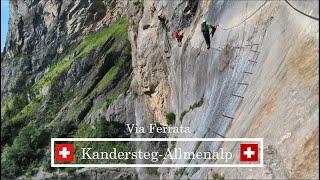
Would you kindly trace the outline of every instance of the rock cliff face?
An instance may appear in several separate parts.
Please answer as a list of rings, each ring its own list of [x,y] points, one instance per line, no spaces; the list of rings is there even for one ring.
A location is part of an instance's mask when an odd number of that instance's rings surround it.
[[[176,126],[191,126],[192,135],[188,134],[169,135],[169,137],[257,137],[264,138],[266,154],[264,168],[252,168],[246,171],[237,168],[207,169],[188,168],[180,169],[171,168],[159,170],[163,178],[212,178],[212,174],[216,172],[221,174],[227,178],[316,178],[318,174],[318,136],[319,130],[318,113],[318,72],[319,68],[318,43],[318,2],[312,1],[307,3],[291,2],[292,6],[305,13],[309,14],[315,18],[308,17],[293,9],[287,2],[241,1],[144,1],[144,10],[141,15],[132,17],[130,37],[132,47],[134,77],[132,86],[141,94],[138,98],[143,98],[147,103],[151,115],[142,120],[148,123],[150,118],[159,123],[165,124],[164,118],[165,112],[173,112],[177,115]],[[221,24],[211,41],[211,49],[207,51],[200,29],[201,20],[206,18],[209,22]],[[220,145],[213,143],[181,143],[177,142],[175,146],[187,151],[196,148],[198,152],[206,148],[215,149]],[[171,31],[167,32],[163,29],[157,19],[158,12],[162,12],[168,20],[168,26]],[[184,35],[181,48],[172,36],[171,32],[182,28]],[[221,144],[224,148],[234,149],[235,154],[238,150],[235,146]],[[197,108],[189,108],[203,99],[203,105]],[[199,163],[213,163],[208,161]]]
[[[1,143],[2,150],[1,157],[1,175],[5,177],[14,177],[24,174],[35,175],[41,167],[37,177],[56,177],[43,172],[51,172],[48,159],[49,151],[48,147],[50,137],[128,137],[128,133],[122,128],[125,122],[130,123],[134,121],[134,112],[131,103],[133,96],[128,90],[132,79],[131,54],[131,46],[128,40],[128,20],[126,13],[127,1],[88,1],[84,0],[74,1],[14,1],[10,2],[10,12],[9,29],[6,46],[1,59]],[[129,170],[127,176],[116,170],[111,170],[96,176],[106,177],[113,173],[123,177],[134,175]],[[109,132],[101,127],[110,127]],[[78,176],[71,176],[71,178],[78,178],[83,176]]]
[[[1,88],[2,96],[1,104],[8,99],[9,96],[22,86],[33,84],[45,72],[47,67],[55,63],[66,53],[89,32],[96,31],[115,21],[115,19],[123,14],[124,8],[122,3],[117,3],[114,1],[67,1],[25,1],[14,0],[10,2],[10,17],[8,37],[3,55],[3,71]],[[10,61],[5,60],[10,58]],[[28,79],[25,78],[27,75]]]
[[[2,176],[32,175],[41,178],[54,178],[58,176],[72,179],[85,178],[102,178],[112,176],[122,179],[129,178],[197,179],[210,178],[216,173],[228,178],[318,178],[319,93],[318,16],[318,1],[311,1],[306,3],[278,1],[197,1],[191,0],[167,1],[161,0],[129,1],[117,1],[113,0],[97,1],[80,0],[76,1],[12,1],[10,3],[10,26],[5,49],[2,54],[1,67],[1,138],[2,144],[1,165],[7,166],[0,171]],[[125,123],[134,123],[140,126],[146,126],[151,123],[158,123],[163,126],[169,125],[191,127],[191,134],[177,134],[155,135],[151,137],[193,137],[197,138],[232,137],[255,137],[264,138],[265,151],[264,168],[252,168],[245,171],[237,168],[176,168],[108,170],[84,169],[73,172],[53,172],[48,166],[48,137],[148,137],[149,135],[131,135],[122,128]],[[222,147],[238,151],[234,144],[200,143],[195,142],[185,143],[176,142],[175,146],[188,150],[202,151],[207,148],[214,149]],[[211,49],[207,50],[200,28],[203,19],[220,24],[211,40]],[[184,36],[180,47],[172,35],[175,30],[183,30]],[[167,28],[163,27],[156,17],[160,11],[168,19]],[[161,145],[147,146],[136,144],[136,148],[157,149],[166,147]],[[169,122],[165,116],[170,112],[176,114],[175,122]],[[106,135],[105,130],[100,127],[119,127]],[[25,154],[13,157],[20,149],[25,149]],[[198,163],[214,163],[209,161],[197,162]],[[306,17],[303,12],[315,18]],[[178,161],[173,163],[188,163]]]

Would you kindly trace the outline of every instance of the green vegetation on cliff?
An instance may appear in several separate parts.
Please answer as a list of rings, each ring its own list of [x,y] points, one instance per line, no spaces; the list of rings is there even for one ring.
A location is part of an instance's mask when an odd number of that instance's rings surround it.
[[[106,101],[99,105],[95,108],[93,109],[96,110],[103,108],[108,108],[112,103],[114,101],[122,94],[126,92],[129,88],[131,83],[131,79],[128,79],[125,83],[121,84],[121,85],[117,91],[113,94],[107,97]]]
[[[112,138],[119,137],[125,130],[125,125],[120,123],[114,122],[107,122],[105,118],[101,118],[98,122],[93,125],[92,124],[88,124],[83,122],[78,125],[78,129],[75,133],[74,137],[98,138]],[[105,151],[110,152],[115,148],[119,151],[125,152],[133,150],[133,145],[128,142],[79,142],[75,143],[76,154],[81,151],[81,147],[88,147],[92,148],[92,151]],[[82,157],[76,157],[76,162],[79,163],[90,163],[97,162],[101,163],[103,161],[88,160],[84,160],[80,158]],[[122,161],[106,159],[103,163],[116,163],[120,162],[125,163],[133,163],[133,161],[131,160]]]
[[[48,139],[50,139],[50,135],[48,130],[42,127],[38,127],[33,123],[31,122],[21,130],[11,146],[6,145],[3,149],[1,156],[1,175],[9,177],[15,176],[19,174],[24,173],[31,163],[36,163],[38,159],[44,155],[45,150],[44,148],[47,144]]]
[[[182,122],[185,115],[189,112],[195,109],[196,108],[197,108],[202,106],[204,102],[204,98],[203,97],[199,100],[201,101],[196,102],[190,106],[188,110],[183,111],[180,116],[180,121]]]
[[[213,173],[212,175],[212,179],[215,180],[224,180],[225,178],[219,174],[217,173]]]
[[[74,50],[70,50],[57,64],[53,66],[35,83],[18,95],[14,95],[1,107],[1,117],[2,121],[1,132],[2,147],[1,160],[1,176],[6,177],[15,177],[27,172],[31,175],[34,168],[44,164],[46,170],[56,170],[49,167],[48,149],[50,137],[87,137],[114,137],[118,136],[117,124],[111,124],[101,120],[96,123],[89,124],[85,122],[78,122],[79,117],[84,117],[92,107],[91,102],[102,95],[105,100],[96,105],[94,109],[107,107],[122,94],[126,92],[130,86],[131,58],[131,47],[127,37],[128,25],[127,18],[124,16],[112,25],[98,32],[91,34],[84,38]],[[67,88],[61,83],[72,65],[86,58],[90,52],[94,52],[95,56],[94,63],[105,60],[111,62],[107,70],[93,87],[87,94],[80,93],[82,88],[75,89],[77,81],[72,82],[71,89]],[[107,144],[105,148],[110,148],[114,145],[123,150],[130,150],[131,147],[127,144]],[[102,46],[112,38],[114,38],[109,47],[105,50],[101,52]],[[45,94],[41,92],[45,86],[49,91]]]
[[[13,98],[13,102],[12,102],[8,105],[8,109],[6,109],[2,117],[3,119],[1,126],[1,144],[2,148],[5,144],[10,143],[12,143],[12,141],[18,134],[20,129],[24,127],[30,120],[31,119],[33,119],[36,115],[37,108],[39,108],[40,104],[43,99],[43,97],[39,95],[38,95],[28,103],[24,102],[27,101],[27,97],[23,98],[23,96],[20,96]],[[23,101],[20,103],[24,103],[28,104],[23,107],[20,105],[19,107],[19,100]]]
[[[7,100],[7,101],[1,108],[1,118],[4,122],[5,121],[8,119],[10,119],[18,113],[28,104],[28,98],[27,100],[28,95],[28,91],[27,90],[23,90],[19,95],[13,96]]]
[[[170,125],[174,125],[175,124],[176,116],[173,112],[168,112],[170,113],[166,113],[167,124]]]
[[[38,81],[33,85],[33,89],[36,90],[37,90],[42,87],[47,86],[52,82],[53,78],[54,78],[63,72],[69,69],[73,62],[73,59],[68,56],[65,58],[58,64],[52,68]]]
[[[120,39],[126,39],[128,35],[128,26],[127,17],[123,16],[113,25],[109,28],[106,28],[94,34],[88,35],[90,36],[85,37],[78,47],[76,49],[77,52],[79,52],[78,57],[82,57],[96,48],[102,45],[108,39],[112,36],[115,37],[120,37]]]

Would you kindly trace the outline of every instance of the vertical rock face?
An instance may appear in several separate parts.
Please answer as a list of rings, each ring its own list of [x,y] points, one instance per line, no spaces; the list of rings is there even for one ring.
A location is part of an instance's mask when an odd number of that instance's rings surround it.
[[[49,46],[55,50],[61,50],[53,53],[58,54],[64,51],[66,47],[70,46],[86,32],[97,30],[103,26],[115,20],[115,18],[122,14],[124,9],[122,3],[117,3],[111,0],[99,1],[88,1],[84,0],[70,1],[61,2],[63,1],[22,1],[14,0],[10,2],[10,20],[9,24],[10,30],[8,34],[5,52],[5,57],[12,57],[22,53],[27,53],[46,50]]]
[[[84,0],[70,1],[58,1],[54,0],[50,1],[42,0],[44,1],[28,1],[12,0],[10,3],[10,9],[9,30],[7,37],[6,45],[2,57],[1,89],[2,95],[1,105],[8,99],[11,93],[14,93],[25,86],[32,85],[47,69],[51,65],[57,62],[62,55],[71,51],[73,46],[83,38],[87,33],[96,31],[115,21],[117,17],[121,16],[124,11],[124,2],[118,3],[112,0],[98,1],[88,1]]]
[[[134,95],[128,90],[132,79],[131,56],[131,46],[128,40],[128,19],[126,15],[126,1],[116,1],[112,0],[100,1],[83,0],[75,1],[44,1],[34,0],[30,1],[14,0],[10,2],[10,12],[9,29],[6,46],[1,56],[1,137],[1,176],[12,178],[22,175],[35,176],[39,179],[65,177],[57,172],[57,169],[50,169],[48,156],[50,153],[47,148],[50,137],[129,137],[128,132],[123,128],[125,123],[134,123],[134,107],[133,103]],[[111,175],[123,178],[136,176],[136,171],[132,169],[125,172],[120,172],[116,169],[105,172],[84,169],[82,173],[74,174],[70,173],[70,179],[93,177],[106,178]],[[125,148],[131,144],[122,144]],[[107,130],[102,128],[108,126]]]
[[[190,0],[166,1],[162,0],[126,1],[107,0],[103,1],[80,0],[74,1],[10,0],[10,21],[6,46],[1,59],[1,139],[2,143],[1,166],[5,165],[0,174],[11,177],[30,173],[38,178],[62,178],[77,179],[82,178],[101,179],[111,176],[121,179],[130,178],[197,179],[212,178],[212,174],[218,173],[228,178],[318,178],[318,135],[319,131],[318,112],[318,81],[319,75],[318,48],[318,0],[305,3],[291,2],[292,7],[284,1],[206,1]],[[139,126],[146,126],[151,123],[166,125],[190,127],[191,134],[174,134],[156,135],[132,134],[131,137],[185,137],[191,138],[238,137],[255,137],[264,138],[265,152],[264,168],[246,170],[225,168],[218,169],[200,168],[171,168],[147,169],[111,169],[107,170],[85,169],[66,175],[55,172],[49,174],[46,146],[47,142],[32,144],[51,137],[130,137],[129,133],[121,128],[117,129],[100,130],[101,127],[122,127],[126,123],[134,123]],[[176,142],[175,147],[190,151],[214,150],[221,147],[238,151],[234,144],[200,143],[193,142],[183,143]],[[203,19],[207,19],[211,24],[220,24],[211,40],[211,48],[207,51],[200,26]],[[135,148],[149,150],[167,147],[159,144],[151,145],[137,144]],[[176,41],[172,33],[180,29],[185,33],[180,47]],[[164,14],[167,20],[166,28],[156,19],[159,13]],[[170,112],[176,115],[175,122],[169,122],[165,116]],[[27,154],[12,158],[20,149],[25,149]],[[190,163],[214,163],[210,161],[192,161]],[[180,160],[169,163],[188,163]],[[23,160],[28,155],[29,162]],[[307,17],[303,12],[311,16],[316,18]]]
[[[318,113],[318,71],[319,67],[318,56],[318,9],[318,1],[311,1],[303,4],[296,2],[290,3],[297,9],[316,18],[308,17],[294,9],[287,2],[217,1],[145,1],[143,11],[138,16],[130,15],[131,27],[129,34],[132,46],[134,80],[132,87],[140,94],[139,98],[143,98],[150,115],[143,120],[148,123],[150,118],[162,124],[167,124],[163,117],[166,112],[173,112],[178,116],[174,126],[190,126],[193,134],[167,135],[171,137],[255,137],[264,138],[267,154],[265,158],[265,168],[242,171],[236,168],[230,169],[209,169],[201,168],[197,170],[187,168],[181,173],[179,169],[159,170],[164,178],[210,178],[213,172],[217,172],[228,178],[316,178],[318,174],[318,165],[317,160],[320,156],[315,151],[318,147],[318,137],[314,136],[319,133]],[[211,40],[211,49],[207,51],[199,28],[203,18],[212,23],[219,23],[220,25]],[[181,143],[177,142],[176,147],[180,147],[187,151],[191,151],[196,147],[199,152],[206,148],[215,149],[220,146],[215,143],[202,143],[197,147],[195,143]],[[167,18],[170,31],[166,32],[158,21],[156,16],[161,11]],[[170,33],[178,29],[182,29],[184,37],[180,48]],[[200,101],[203,96],[203,105],[198,108],[189,108]],[[221,145],[225,148],[233,148],[229,145]],[[239,150],[235,148],[234,153]]]

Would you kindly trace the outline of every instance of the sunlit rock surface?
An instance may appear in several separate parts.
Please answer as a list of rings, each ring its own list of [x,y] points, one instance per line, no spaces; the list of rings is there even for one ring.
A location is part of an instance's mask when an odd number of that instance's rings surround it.
[[[5,141],[4,145],[11,145],[18,134],[30,122],[51,127],[52,132],[65,122],[75,123],[76,128],[67,133],[69,137],[83,124],[95,132],[99,121],[124,124],[129,123],[147,127],[151,123],[157,123],[163,126],[169,125],[165,114],[172,112],[176,117],[173,126],[190,127],[191,133],[169,134],[132,134],[131,137],[218,138],[225,137],[232,138],[253,137],[264,138],[264,168],[176,168],[98,169],[84,168],[68,174],[60,172],[49,173],[41,168],[35,170],[35,178],[102,179],[111,176],[120,179],[132,178],[149,179],[153,178],[172,179],[211,179],[215,173],[229,179],[242,178],[274,178],[278,179],[297,178],[318,178],[319,121],[319,92],[318,74],[319,66],[319,35],[319,2],[279,1],[225,1],[197,0],[91,1],[84,0],[74,1],[30,1],[11,1],[11,16],[7,42],[1,61],[1,105],[7,108],[1,109],[1,126],[9,128],[11,137],[0,138]],[[239,152],[238,147],[231,143],[226,144],[187,142],[176,142],[175,147],[188,151],[202,151],[207,148],[215,150],[221,147],[232,150],[235,155]],[[211,40],[211,48],[207,51],[200,26],[203,19],[219,26]],[[89,44],[84,43],[87,36],[99,32],[107,27],[111,29],[126,30],[119,35],[114,32],[102,35],[103,40],[93,36]],[[136,150],[161,150],[174,144],[151,144],[137,143]],[[17,95],[24,94],[19,111],[7,114],[10,102],[17,102],[11,98]],[[180,48],[171,33],[180,29],[185,33]],[[163,28],[157,17],[160,11],[168,20],[167,29]],[[19,115],[29,104],[38,106],[25,116]],[[22,120],[23,127],[17,127],[8,123],[14,119]],[[123,26],[114,26],[125,13],[127,18]],[[54,110],[50,109],[50,104],[59,98]],[[40,83],[50,73],[56,76],[45,79],[47,83]],[[215,163],[210,161],[191,161],[190,163]],[[187,161],[180,160],[166,163],[188,163]],[[63,63],[62,69],[54,69],[58,63]],[[37,102],[32,101],[40,94],[42,98]],[[49,116],[47,112],[54,112],[54,116]],[[121,131],[120,135],[128,135]]]
[[[143,14],[138,26],[130,34],[133,47],[133,57],[134,79],[139,92],[145,93],[144,97],[147,101],[154,121],[163,123],[163,117],[156,115],[160,111],[173,112],[178,116],[175,125],[191,126],[192,135],[168,135],[172,137],[255,137],[264,138],[264,147],[267,152],[265,158],[265,167],[245,170],[234,168],[209,169],[201,168],[195,172],[190,168],[186,168],[178,177],[205,178],[215,172],[220,173],[227,178],[316,178],[318,174],[318,135],[319,129],[318,112],[318,76],[319,65],[318,58],[318,36],[319,28],[317,20],[307,17],[293,9],[285,2],[243,1],[198,1],[196,10],[193,15],[192,10],[183,11],[188,7],[192,6],[192,2],[180,1],[145,1]],[[169,19],[168,25],[171,31],[183,27],[184,37],[180,48],[169,31],[166,35],[153,10],[160,11]],[[207,19],[211,23],[220,25],[211,41],[211,49],[207,51],[200,29],[200,25],[203,19]],[[309,2],[292,2],[293,6],[305,13],[318,18],[318,1]],[[187,111],[192,104],[199,101],[204,96],[204,104],[200,107],[188,112],[180,122],[179,118],[183,111]],[[195,147],[196,143],[181,143],[177,142],[176,146],[191,152]],[[161,177],[172,178],[178,178],[173,174],[177,169],[171,168]],[[218,148],[216,143],[202,144],[198,147],[200,152],[205,147]],[[185,13],[190,13],[190,24],[186,25],[184,17]],[[151,104],[155,99],[161,100],[158,107]],[[238,152],[237,148],[221,145],[225,148],[233,148],[234,153]],[[151,25],[148,29],[142,29],[145,24]],[[166,49],[170,49],[168,53],[164,53]],[[147,123],[150,118],[143,120]]]

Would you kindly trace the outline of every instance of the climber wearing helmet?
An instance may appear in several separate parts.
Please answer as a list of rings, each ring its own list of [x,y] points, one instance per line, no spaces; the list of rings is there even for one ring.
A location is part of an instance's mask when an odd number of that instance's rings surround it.
[[[204,19],[201,25],[201,30],[203,34],[205,41],[207,45],[207,49],[211,48],[210,47],[210,33],[209,31],[211,27],[212,31],[211,29],[211,35],[213,36],[216,29],[217,26],[218,28],[218,25],[216,25],[214,26],[209,23],[205,20]]]
[[[176,31],[173,33],[173,34],[178,42],[178,46],[181,47],[182,40],[183,36],[183,32],[180,30]]]

